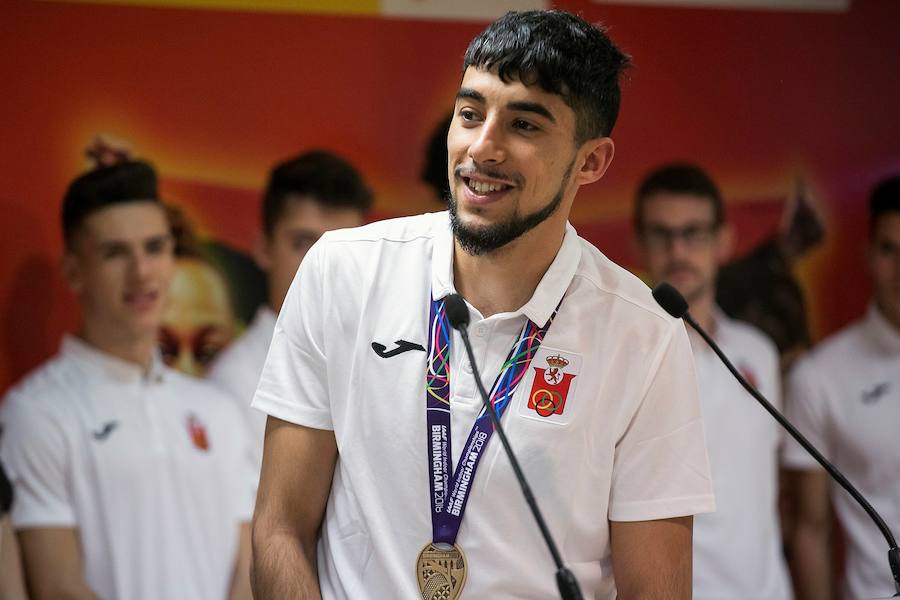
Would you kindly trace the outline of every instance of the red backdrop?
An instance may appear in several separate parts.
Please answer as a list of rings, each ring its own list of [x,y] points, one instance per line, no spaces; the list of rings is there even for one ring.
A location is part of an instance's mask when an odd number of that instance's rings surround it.
[[[109,132],[128,140],[162,172],[165,195],[186,207],[203,232],[247,250],[256,236],[258,191],[272,162],[313,146],[332,148],[359,166],[376,192],[378,215],[408,214],[436,208],[418,177],[425,143],[434,124],[451,106],[464,47],[485,23],[350,16],[136,7],[9,0],[0,4],[0,215],[0,391],[55,350],[61,332],[72,327],[78,317],[56,271],[61,249],[58,220],[59,202],[67,182],[85,168],[81,150],[96,132]],[[828,243],[799,265],[812,308],[813,330],[818,338],[844,324],[863,309],[869,292],[862,261],[866,194],[877,178],[900,170],[900,39],[896,34],[900,4],[891,0],[854,0],[849,11],[832,13],[610,6],[583,0],[562,0],[554,4],[608,24],[615,39],[633,56],[636,65],[625,84],[622,115],[616,130],[617,157],[605,180],[581,192],[572,220],[580,232],[617,261],[633,265],[628,218],[634,185],[645,171],[664,160],[687,159],[705,165],[721,185],[740,233],[739,252],[775,228],[783,199],[802,176],[825,209],[829,228]]]

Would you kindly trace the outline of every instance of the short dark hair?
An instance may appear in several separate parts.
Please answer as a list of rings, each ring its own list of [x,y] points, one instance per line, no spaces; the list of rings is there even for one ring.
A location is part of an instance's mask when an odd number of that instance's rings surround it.
[[[372,194],[359,173],[350,163],[334,154],[323,150],[314,150],[279,163],[272,169],[264,194],[262,206],[262,219],[264,231],[267,236],[273,233],[277,221],[282,217],[289,195],[309,196],[318,203],[328,207],[355,209],[365,214],[372,206]]]
[[[440,120],[435,126],[428,141],[425,154],[425,159],[420,176],[421,181],[430,186],[434,192],[435,198],[442,202],[447,202],[450,196],[450,186],[448,172],[448,158],[447,139],[454,115],[452,111]]]
[[[575,142],[579,145],[589,139],[610,135],[618,116],[620,101],[619,75],[630,65],[630,58],[612,43],[604,27],[592,25],[580,17],[563,11],[562,10],[510,12],[494,22],[471,42],[465,54],[463,74],[470,66],[494,72],[506,83],[517,79],[526,85],[536,84],[549,93],[560,95],[576,116]]]
[[[887,213],[891,213],[900,212],[900,175],[895,175],[878,183],[873,189],[870,196],[870,232],[874,233],[875,226],[880,218]]]
[[[67,248],[71,248],[73,237],[86,217],[99,210],[117,204],[139,201],[148,201],[160,203],[156,173],[152,165],[144,161],[134,160],[94,169],[81,175],[70,184],[63,199],[61,215],[64,240]]]
[[[634,226],[636,231],[641,232],[643,228],[644,207],[648,198],[654,194],[661,193],[692,195],[708,198],[713,208],[714,218],[714,225],[718,228],[724,221],[724,204],[720,191],[709,175],[701,167],[688,163],[673,163],[655,169],[644,177],[637,191],[634,208]]]

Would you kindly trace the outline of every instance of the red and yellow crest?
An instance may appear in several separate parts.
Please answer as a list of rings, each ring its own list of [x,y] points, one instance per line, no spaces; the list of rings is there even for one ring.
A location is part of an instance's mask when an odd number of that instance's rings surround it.
[[[569,365],[569,361],[560,354],[546,357],[547,367],[534,367],[535,375],[528,401],[528,408],[533,410],[543,417],[548,417],[552,415],[562,415],[565,409],[565,405],[571,382],[575,378],[574,374],[565,372],[565,368]]]
[[[209,451],[209,443],[206,429],[205,427],[194,414],[189,414],[187,423],[189,435],[194,446],[198,449],[204,451]]]

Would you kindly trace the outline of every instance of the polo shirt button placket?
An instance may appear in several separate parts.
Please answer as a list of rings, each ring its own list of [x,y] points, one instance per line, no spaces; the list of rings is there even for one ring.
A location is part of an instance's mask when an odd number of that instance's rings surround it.
[[[153,404],[152,384],[148,380],[139,383],[137,392],[138,400],[148,421],[147,424],[151,438],[151,448],[155,454],[161,454],[165,452],[165,446],[163,440],[163,435],[161,429],[160,415],[158,413],[158,407]]]

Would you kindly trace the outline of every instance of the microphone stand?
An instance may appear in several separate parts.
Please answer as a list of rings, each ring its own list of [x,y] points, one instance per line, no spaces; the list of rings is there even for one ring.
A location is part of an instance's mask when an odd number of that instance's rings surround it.
[[[535,498],[514,454],[495,410],[482,383],[469,338],[467,326],[468,309],[466,309],[466,317],[465,322],[451,322],[452,326],[460,332],[479,392],[483,403],[508,457],[523,494],[540,529],[542,535],[549,549],[556,567],[556,581],[562,600],[584,600],[579,587],[573,573],[563,564],[561,556],[540,511]]]
[[[763,407],[827,472],[832,478],[852,496],[874,522],[889,545],[888,558],[896,590],[894,597],[900,597],[900,550],[892,533],[882,518],[863,495],[850,483],[840,470],[831,463],[774,407],[768,401],[759,391],[744,378],[712,339],[687,311],[687,304],[681,295],[669,284],[663,283],[654,288],[653,295],[656,300],[672,317],[684,319],[702,338],[739,382]]]

